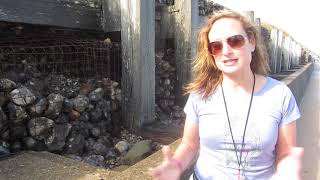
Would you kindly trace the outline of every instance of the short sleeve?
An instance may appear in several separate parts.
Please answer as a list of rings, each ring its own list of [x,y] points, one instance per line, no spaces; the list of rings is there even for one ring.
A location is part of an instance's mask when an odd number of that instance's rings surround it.
[[[282,116],[280,124],[280,127],[282,127],[300,118],[301,116],[299,109],[294,96],[291,91],[287,86],[285,86],[283,96],[284,97],[283,101],[282,112]]]
[[[197,100],[197,95],[193,94],[195,93],[190,93],[190,94],[188,98],[187,102],[184,108],[184,111],[186,115],[186,120],[189,120],[193,122],[198,123],[198,116],[196,102],[197,102],[196,98]]]

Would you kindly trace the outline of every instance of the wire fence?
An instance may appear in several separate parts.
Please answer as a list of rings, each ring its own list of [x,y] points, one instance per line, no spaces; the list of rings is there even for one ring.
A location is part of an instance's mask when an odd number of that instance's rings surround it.
[[[86,78],[99,78],[106,77],[114,80],[120,82],[121,78],[121,51],[119,43],[113,43],[106,41],[91,39],[76,39],[75,37],[61,36],[44,36],[38,35],[36,36],[30,36],[0,37],[0,71],[2,78],[9,72],[13,71],[19,73],[28,71],[32,71],[32,73],[53,74],[62,74],[69,77]]]

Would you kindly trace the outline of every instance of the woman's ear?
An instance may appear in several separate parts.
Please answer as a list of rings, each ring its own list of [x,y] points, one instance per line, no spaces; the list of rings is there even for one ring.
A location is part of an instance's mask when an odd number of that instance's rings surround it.
[[[252,37],[249,39],[249,43],[250,43],[252,47],[251,46],[251,51],[252,53],[255,49],[256,45],[256,41],[254,37]]]

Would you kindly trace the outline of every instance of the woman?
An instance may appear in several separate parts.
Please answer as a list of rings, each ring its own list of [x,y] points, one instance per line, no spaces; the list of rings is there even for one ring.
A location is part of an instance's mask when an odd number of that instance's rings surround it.
[[[267,76],[269,69],[266,53],[258,32],[254,25],[239,13],[224,11],[213,16],[201,30],[198,37],[198,45],[197,58],[194,65],[195,79],[186,88],[186,92],[190,94],[184,110],[186,114],[186,118],[183,137],[181,143],[172,156],[168,147],[163,147],[164,160],[160,166],[150,170],[150,175],[157,179],[179,179],[183,171],[189,167],[194,159],[198,157],[193,174],[189,179],[216,179],[220,180],[237,179],[252,179],[256,180],[277,179],[299,179],[300,163],[302,156],[302,149],[296,148],[296,121],[300,116],[296,102],[289,88],[282,83]]]

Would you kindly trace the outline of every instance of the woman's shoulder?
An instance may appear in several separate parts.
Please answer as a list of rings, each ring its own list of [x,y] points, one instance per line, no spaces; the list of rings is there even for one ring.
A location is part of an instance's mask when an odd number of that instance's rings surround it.
[[[270,76],[265,76],[265,80],[264,80],[265,82],[261,88],[258,92],[261,93],[268,91],[279,92],[285,92],[283,91],[287,92],[290,91],[289,87],[283,82],[274,78]]]
[[[202,98],[202,94],[198,91],[193,91],[189,93],[189,95],[188,99],[197,100],[201,100]]]
[[[199,102],[205,102],[210,101],[215,95],[216,97],[217,92],[217,88],[218,89],[220,88],[218,87],[206,98],[204,98],[204,93],[198,90],[199,91],[193,91],[189,93],[189,99],[195,100]]]
[[[283,82],[272,77],[267,77],[269,81],[270,84],[274,86],[279,86],[277,87],[284,89],[282,88],[289,89],[289,87]]]

